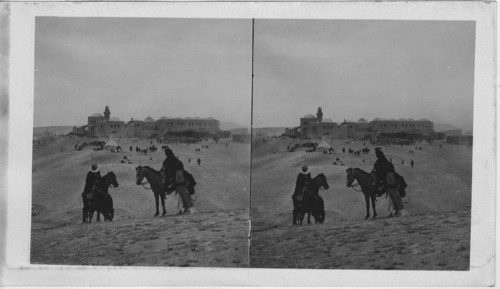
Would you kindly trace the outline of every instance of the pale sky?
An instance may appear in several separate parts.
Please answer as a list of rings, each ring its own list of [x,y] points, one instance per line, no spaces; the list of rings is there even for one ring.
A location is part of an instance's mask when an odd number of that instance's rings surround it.
[[[473,117],[474,66],[475,22],[455,21],[376,21],[354,20],[255,20],[255,29],[253,123],[255,127],[294,127],[299,125],[299,118],[307,114],[315,114],[319,105],[322,109],[324,117],[340,123],[345,119],[356,121],[362,117],[370,121],[377,117],[386,118],[426,118],[436,123],[449,123],[465,130],[472,130]]]
[[[109,105],[111,115],[127,122],[130,118],[143,119],[150,115],[156,119],[163,116],[174,117],[213,117],[221,121],[231,121],[249,127],[251,118],[251,55],[252,25],[251,20],[184,19],[99,18],[72,18],[36,17],[34,126],[79,125],[87,124],[87,116],[97,112],[103,113],[105,105]]]

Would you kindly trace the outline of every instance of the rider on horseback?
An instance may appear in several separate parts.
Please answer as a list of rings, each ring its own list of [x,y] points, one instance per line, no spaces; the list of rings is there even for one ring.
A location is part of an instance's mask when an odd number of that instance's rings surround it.
[[[167,193],[170,193],[175,189],[171,186],[167,187],[167,180],[173,180],[175,176],[175,172],[179,161],[172,151],[168,146],[163,146],[165,152],[166,158],[163,163],[163,166],[161,170],[162,178],[162,183]]]
[[[373,171],[375,175],[373,186],[377,188],[377,196],[381,196],[384,192],[388,193],[392,201],[394,206],[395,212],[394,216],[400,216],[401,209],[404,209],[404,205],[402,201],[400,193],[398,191],[402,185],[400,180],[400,176],[396,174],[393,164],[387,160],[380,147],[376,147],[375,152],[377,157],[377,161],[375,162]]]
[[[99,182],[101,178],[99,167],[96,163],[91,166],[91,171],[88,172],[87,175],[84,189],[81,195],[83,200],[84,206],[82,210],[83,214],[83,218],[82,222],[87,222],[87,216],[86,214],[89,207],[91,205],[92,195],[93,190],[97,182]]]
[[[380,147],[375,148],[375,152],[377,159],[375,163],[372,171],[375,175],[374,181],[373,185],[377,188],[377,196],[381,196],[386,191],[387,187],[387,175],[392,172],[393,174],[395,171],[393,164],[389,162],[382,151]]]
[[[301,171],[298,175],[296,181],[296,186],[294,192],[292,196],[292,199],[297,199],[297,197],[303,194],[304,189],[306,185],[312,181],[312,178],[309,169],[306,165],[304,165]]]
[[[94,186],[101,178],[99,167],[96,163],[91,166],[91,171],[88,172],[87,175],[84,190],[82,193],[82,198],[86,194],[90,194],[92,191]]]

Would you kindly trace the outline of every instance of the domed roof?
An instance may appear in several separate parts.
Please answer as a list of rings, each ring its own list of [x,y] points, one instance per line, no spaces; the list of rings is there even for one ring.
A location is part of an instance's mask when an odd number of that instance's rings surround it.
[[[148,116],[144,121],[145,122],[155,122],[155,121],[152,117]]]
[[[112,117],[108,120],[111,121],[122,121],[117,117]]]
[[[359,123],[367,123],[367,120],[363,118],[361,118],[356,122]]]
[[[419,121],[430,121],[428,119],[422,118],[424,119],[419,119]]]
[[[104,116],[100,113],[95,113],[90,116],[92,117],[102,117]]]
[[[412,118],[410,118],[406,120],[410,121],[414,121],[414,119]]]
[[[317,117],[311,114],[308,114],[303,117],[304,118],[315,118]]]
[[[160,118],[160,120],[171,119],[171,117],[168,117],[164,116]]]
[[[403,118],[399,118],[398,121],[405,121],[405,119]]]

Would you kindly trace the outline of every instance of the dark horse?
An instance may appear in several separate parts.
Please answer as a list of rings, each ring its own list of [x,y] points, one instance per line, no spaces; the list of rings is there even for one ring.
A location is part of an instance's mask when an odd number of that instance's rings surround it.
[[[155,170],[148,166],[138,166],[136,169],[136,185],[143,185],[143,181],[144,177],[150,185],[152,191],[153,191],[155,199],[156,209],[155,217],[159,216],[159,199],[161,200],[162,208],[163,206],[163,211],[162,215],[165,216],[166,215],[165,202],[165,191],[164,186],[162,183],[162,177],[161,172]]]
[[[361,190],[364,195],[366,204],[366,214],[365,219],[369,219],[370,215],[369,200],[371,199],[373,210],[373,218],[375,219],[377,215],[375,205],[376,199],[376,195],[377,191],[375,186],[373,184],[374,175],[366,172],[358,168],[349,168],[346,170],[347,174],[347,187],[354,187],[353,184],[354,180],[356,180],[360,186]]]
[[[294,207],[293,214],[293,225],[302,225],[302,223],[306,213],[308,214],[308,224],[311,224],[310,217],[311,213],[315,219],[315,223],[323,223],[325,219],[324,203],[321,197],[318,192],[320,188],[327,189],[329,188],[326,177],[323,173],[319,173],[316,177],[312,179],[312,182],[308,183],[305,187],[302,194],[297,196],[293,198],[293,203]]]
[[[84,205],[83,210],[83,222],[87,222],[91,223],[93,217],[93,213],[97,211],[97,216],[96,221],[100,223],[100,213],[102,213],[105,221],[112,221],[114,216],[113,201],[111,196],[108,192],[108,190],[111,185],[114,187],[118,187],[119,185],[117,181],[116,176],[113,172],[109,172],[101,178],[94,186],[91,193],[83,195],[83,201]]]

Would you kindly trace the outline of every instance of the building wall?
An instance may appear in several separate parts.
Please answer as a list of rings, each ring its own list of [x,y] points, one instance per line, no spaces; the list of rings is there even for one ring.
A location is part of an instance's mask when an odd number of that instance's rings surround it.
[[[88,125],[87,127],[90,134],[90,135],[95,136],[104,136],[105,134],[105,119],[103,116],[97,117],[88,116]]]
[[[326,123],[320,122],[318,118],[306,117],[308,118],[300,118],[300,133],[301,137],[312,137],[310,138],[322,137],[326,135],[330,136],[334,138],[346,139],[350,138],[355,139],[365,139],[375,137],[382,133],[411,132],[419,132],[425,134],[433,133],[433,122],[426,120],[375,120],[369,123],[363,122],[356,123],[356,122],[345,121],[340,124],[328,122]]]
[[[160,136],[160,131],[158,130],[151,130],[143,129],[141,133],[142,133],[142,137],[160,137],[161,135]]]
[[[205,131],[212,132],[220,130],[219,121],[214,119],[183,119],[185,118],[179,119],[173,118],[171,119],[161,119],[156,122],[159,130],[163,133],[170,131],[184,131],[188,130],[197,131]]]
[[[142,137],[143,126],[143,122],[141,121],[137,121],[131,120],[133,121],[129,121],[126,126],[126,131],[127,137]]]
[[[433,133],[433,123],[429,121],[401,121],[393,120],[395,121],[387,120],[375,120],[370,122],[373,132],[373,136],[377,136],[382,133],[410,132],[417,131],[424,133]]]
[[[309,137],[320,137],[325,136],[325,135],[330,137],[339,138],[339,131],[337,123],[333,122],[320,123],[318,122],[304,122],[309,124],[300,126],[302,136]]]
[[[105,122],[105,135],[110,135],[112,134],[118,137],[126,137],[126,130],[125,123],[122,121],[109,121]]]
[[[143,123],[143,130],[156,130],[157,128],[156,122],[152,121],[146,121],[144,122]]]
[[[300,118],[300,124],[301,128],[303,125],[304,127],[307,126],[311,125],[316,124],[318,123],[318,119],[316,118]]]

